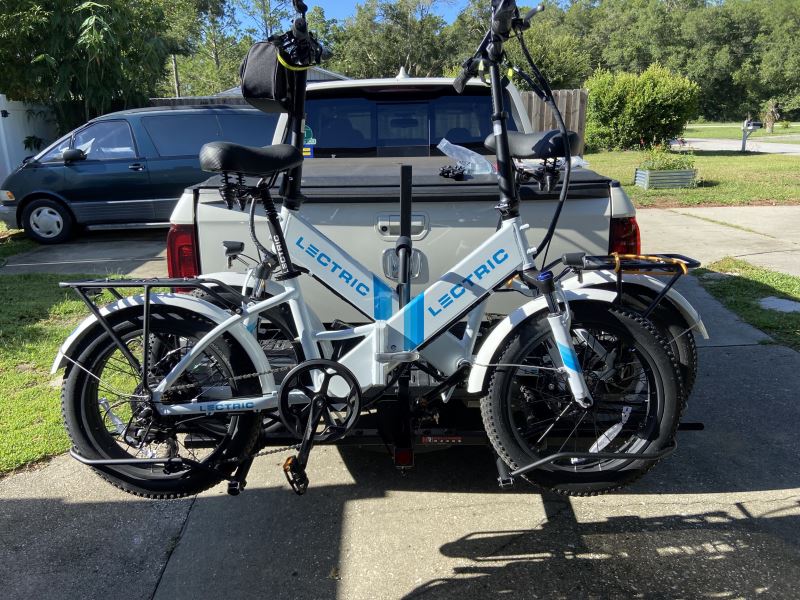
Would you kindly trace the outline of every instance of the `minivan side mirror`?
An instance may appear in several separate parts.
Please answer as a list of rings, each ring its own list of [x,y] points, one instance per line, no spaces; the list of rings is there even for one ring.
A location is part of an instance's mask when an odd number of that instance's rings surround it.
[[[86,159],[86,155],[83,150],[75,148],[65,150],[62,154],[62,158],[65,163],[76,161],[84,160]]]

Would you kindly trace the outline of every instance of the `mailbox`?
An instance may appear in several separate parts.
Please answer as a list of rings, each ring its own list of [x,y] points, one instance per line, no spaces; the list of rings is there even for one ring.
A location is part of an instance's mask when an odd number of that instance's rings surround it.
[[[764,124],[760,121],[757,121],[749,119],[745,119],[742,124],[742,143],[741,152],[746,152],[746,142],[749,136],[752,132],[762,128]]]

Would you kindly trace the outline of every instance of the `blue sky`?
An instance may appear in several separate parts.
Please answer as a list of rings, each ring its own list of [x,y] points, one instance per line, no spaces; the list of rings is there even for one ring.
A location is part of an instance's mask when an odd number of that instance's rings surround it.
[[[305,0],[307,5],[310,7],[317,5],[321,6],[324,10],[327,18],[343,19],[354,14],[356,2],[340,0]],[[448,22],[452,22],[462,9],[468,4],[468,0],[446,0],[443,2],[438,3],[437,12],[443,16]]]

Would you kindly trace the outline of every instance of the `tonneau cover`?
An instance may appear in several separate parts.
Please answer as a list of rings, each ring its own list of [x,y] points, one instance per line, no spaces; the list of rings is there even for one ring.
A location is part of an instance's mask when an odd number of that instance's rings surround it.
[[[495,174],[476,175],[460,181],[438,175],[441,167],[455,164],[449,157],[380,157],[376,158],[319,158],[305,160],[303,167],[302,190],[307,202],[385,202],[399,197],[400,181],[400,166],[406,164],[413,166],[413,202],[451,201],[455,199],[496,201],[498,197],[497,179]],[[587,169],[573,168],[571,176],[569,199],[608,197],[610,179]],[[535,184],[521,187],[522,200],[551,200],[558,197],[560,185],[550,193],[540,192]],[[218,175],[200,184],[196,187],[218,186],[220,180]],[[255,180],[247,178],[248,184],[254,184]]]

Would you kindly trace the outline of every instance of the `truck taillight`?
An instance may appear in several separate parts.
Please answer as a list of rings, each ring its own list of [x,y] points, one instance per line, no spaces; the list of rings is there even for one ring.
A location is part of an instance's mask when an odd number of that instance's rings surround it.
[[[196,277],[199,273],[198,257],[196,249],[196,237],[194,225],[172,224],[167,235],[167,257],[168,275],[172,278]]]
[[[640,233],[639,227],[635,217],[611,218],[609,245],[609,253],[630,254],[640,254],[641,250]]]

